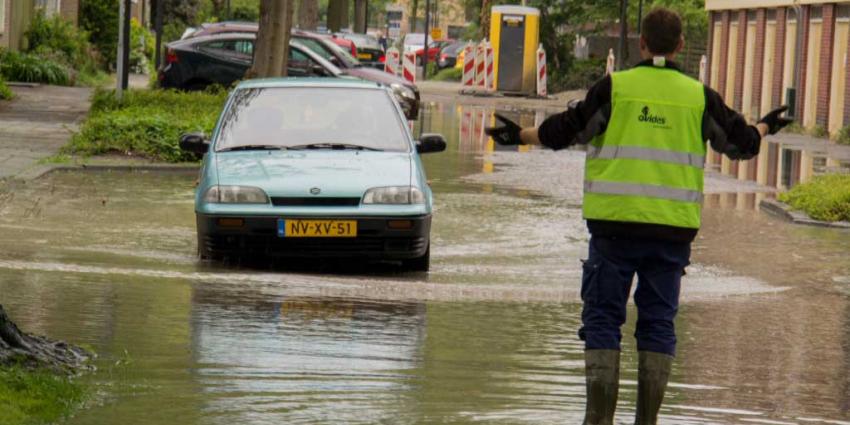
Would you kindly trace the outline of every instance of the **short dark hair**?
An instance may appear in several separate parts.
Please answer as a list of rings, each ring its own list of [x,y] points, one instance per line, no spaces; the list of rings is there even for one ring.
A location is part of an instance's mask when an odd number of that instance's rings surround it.
[[[641,35],[644,39],[651,54],[666,55],[674,53],[680,42],[682,35],[682,22],[680,16],[675,12],[669,9],[661,7],[653,8],[643,19],[641,27]]]

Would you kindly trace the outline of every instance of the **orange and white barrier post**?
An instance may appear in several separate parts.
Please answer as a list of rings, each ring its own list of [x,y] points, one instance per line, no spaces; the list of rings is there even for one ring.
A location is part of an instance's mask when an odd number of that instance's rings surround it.
[[[494,51],[492,46],[488,40],[485,45],[485,86],[487,91],[495,91],[494,68]]]
[[[704,84],[706,84],[707,74],[707,59],[706,55],[702,55],[700,62],[699,73],[699,81]]]
[[[462,85],[465,87],[471,87],[474,85],[475,77],[475,49],[471,43],[467,43],[467,44],[464,48],[464,57],[462,79]]]
[[[481,89],[485,88],[485,42],[483,39],[482,42],[477,45],[475,51],[475,87]]]
[[[395,47],[391,47],[386,51],[385,58],[385,65],[384,70],[388,73],[394,75],[398,75],[398,70],[400,62],[400,56],[399,51]]]
[[[416,77],[416,71],[415,66],[416,60],[416,56],[414,52],[406,52],[403,56],[403,60],[402,75],[403,79],[412,83],[415,83]]]
[[[547,92],[547,73],[546,54],[541,43],[537,51],[537,95],[541,97],[546,97],[548,93]]]

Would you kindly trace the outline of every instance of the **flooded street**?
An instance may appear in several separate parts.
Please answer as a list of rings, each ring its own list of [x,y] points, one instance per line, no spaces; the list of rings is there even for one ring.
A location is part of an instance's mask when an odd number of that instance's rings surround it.
[[[421,121],[424,131],[444,133],[449,142],[448,151],[423,158],[436,196],[431,274],[401,274],[392,266],[349,265],[341,269],[250,268],[197,262],[193,205],[195,174],[136,172],[60,172],[30,182],[0,184],[0,301],[22,328],[88,346],[98,353],[97,372],[87,378],[99,393],[91,406],[67,421],[72,424],[98,424],[497,423],[581,423],[584,409],[583,345],[576,335],[580,322],[580,259],[586,257],[588,235],[580,211],[584,153],[580,151],[502,151],[480,136],[481,119],[491,110],[432,104]],[[682,304],[677,324],[680,345],[660,423],[670,424],[850,424],[850,232],[795,226],[757,211],[758,200],[769,195],[753,184],[714,176],[708,180],[703,225],[682,290]],[[637,364],[633,337],[635,313],[631,307],[626,326],[618,424],[633,422]],[[522,114],[523,125],[533,125],[543,114]]]

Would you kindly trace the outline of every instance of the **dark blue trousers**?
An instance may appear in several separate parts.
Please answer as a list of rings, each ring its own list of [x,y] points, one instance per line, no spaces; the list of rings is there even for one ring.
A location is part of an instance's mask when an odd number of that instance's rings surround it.
[[[634,275],[638,277],[634,298],[638,313],[635,335],[639,351],[649,351],[675,355],[676,340],[674,322],[678,309],[681,276],[689,263],[690,251],[690,242],[672,242],[656,240],[592,237],[589,244],[589,256],[583,265],[581,296],[584,303],[582,315],[583,325],[579,332],[580,338],[585,341],[585,349],[620,349],[621,337],[621,326],[626,322],[626,308]]]

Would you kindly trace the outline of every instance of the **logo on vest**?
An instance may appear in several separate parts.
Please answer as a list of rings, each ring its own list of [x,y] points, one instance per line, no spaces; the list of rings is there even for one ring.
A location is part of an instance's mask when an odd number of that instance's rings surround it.
[[[641,111],[643,113],[638,118],[639,121],[657,125],[660,126],[664,126],[666,123],[666,118],[662,116],[658,115],[650,115],[650,110],[648,106],[644,106]]]

